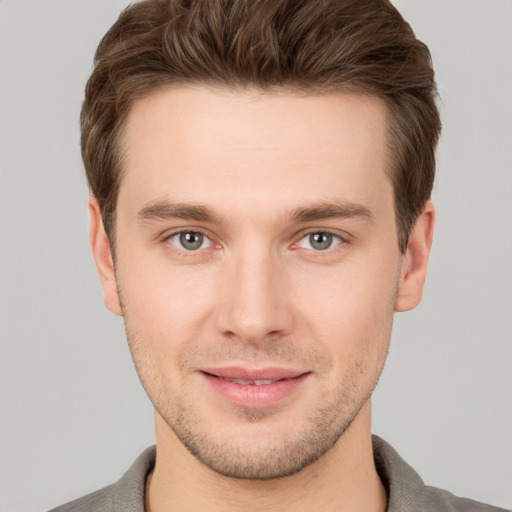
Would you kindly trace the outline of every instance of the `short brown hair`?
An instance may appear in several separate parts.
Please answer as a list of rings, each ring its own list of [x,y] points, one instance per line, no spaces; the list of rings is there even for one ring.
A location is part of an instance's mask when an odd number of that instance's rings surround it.
[[[441,126],[436,103],[436,89],[429,50],[416,36],[389,0],[145,0],[128,7],[101,41],[96,53],[94,70],[87,84],[81,115],[81,140],[82,154],[91,191],[98,200],[107,234],[113,240],[117,197],[122,176],[122,155],[120,136],[133,101],[163,87],[184,84],[202,84],[234,88],[283,89],[321,94],[334,91],[354,91],[378,97],[386,101],[390,114],[388,145],[391,157],[390,175],[394,188],[397,229],[400,251],[405,252],[410,230],[432,190],[435,171],[435,151]]]

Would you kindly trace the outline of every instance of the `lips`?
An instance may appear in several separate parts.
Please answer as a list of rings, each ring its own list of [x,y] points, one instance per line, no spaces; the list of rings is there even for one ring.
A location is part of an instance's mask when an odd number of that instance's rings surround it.
[[[223,368],[212,368],[204,369],[200,372],[216,394],[222,398],[236,405],[248,408],[261,408],[268,407],[292,395],[309,376],[311,372],[282,368],[269,368],[251,369],[240,367],[225,367]]]

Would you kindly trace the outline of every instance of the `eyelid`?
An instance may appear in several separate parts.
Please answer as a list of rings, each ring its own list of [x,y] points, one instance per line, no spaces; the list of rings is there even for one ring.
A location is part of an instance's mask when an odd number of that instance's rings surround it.
[[[314,228],[302,232],[297,235],[296,240],[292,245],[292,249],[296,249],[300,248],[315,252],[316,253],[329,252],[335,249],[339,246],[348,243],[349,239],[350,238],[348,234],[342,234],[333,229],[319,228]],[[332,235],[333,238],[337,239],[338,242],[334,244],[330,247],[326,249],[322,250],[316,250],[312,248],[305,248],[299,245],[300,242],[306,238],[314,234],[320,234],[320,233]]]
[[[220,247],[219,243],[214,241],[213,237],[204,230],[204,229],[196,227],[192,227],[186,228],[181,227],[165,233],[162,237],[162,241],[167,243],[173,246],[176,250],[180,251],[189,255],[200,252],[206,249],[213,247]],[[202,248],[194,250],[188,250],[178,245],[171,242],[171,239],[184,233],[198,233],[202,235],[209,243],[207,247]]]
[[[206,230],[198,227],[193,226],[191,227],[184,227],[176,228],[163,234],[161,238],[163,242],[167,242],[168,243],[178,250],[189,254],[190,255],[212,247],[217,248],[221,248],[221,244]],[[332,235],[339,242],[324,250],[305,249],[315,252],[328,252],[343,244],[349,243],[351,236],[346,233],[340,233],[336,230],[328,228],[309,228],[305,231],[299,232],[294,238],[296,241],[292,243],[291,249],[295,249],[302,248],[298,245],[300,241],[307,237],[317,233],[323,233]],[[170,239],[183,233],[201,233],[209,242],[209,246],[195,251],[185,249],[171,243]]]

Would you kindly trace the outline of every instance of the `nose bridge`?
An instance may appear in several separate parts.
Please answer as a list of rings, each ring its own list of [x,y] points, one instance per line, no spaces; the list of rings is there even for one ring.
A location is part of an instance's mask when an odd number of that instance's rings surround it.
[[[239,247],[233,253],[228,264],[230,268],[229,278],[225,284],[225,292],[227,296],[220,313],[221,327],[225,334],[234,335],[247,342],[256,343],[263,341],[270,336],[284,335],[288,331],[291,317],[284,287],[284,275],[278,256],[268,247],[253,241]]]

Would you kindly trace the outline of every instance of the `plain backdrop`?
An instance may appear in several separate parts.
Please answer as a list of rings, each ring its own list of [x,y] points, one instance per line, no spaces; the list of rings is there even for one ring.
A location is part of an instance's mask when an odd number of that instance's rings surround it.
[[[122,321],[106,311],[88,247],[86,207],[87,189],[80,158],[78,118],[83,91],[97,43],[128,1],[124,0],[0,0],[1,271],[0,422],[1,472],[0,509],[6,512],[43,511],[117,480],[142,449],[153,442],[152,408],[138,381],[127,350]],[[434,197],[439,217],[424,302],[417,310],[397,316],[389,360],[374,398],[374,432],[388,440],[428,483],[470,497],[508,508],[512,507],[512,13],[512,0],[399,0],[395,3],[432,51],[442,103],[444,130],[439,151],[438,177]]]

